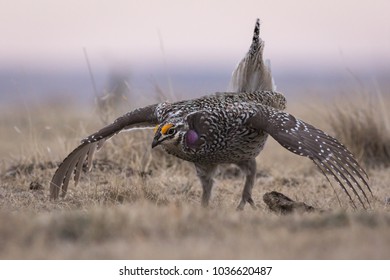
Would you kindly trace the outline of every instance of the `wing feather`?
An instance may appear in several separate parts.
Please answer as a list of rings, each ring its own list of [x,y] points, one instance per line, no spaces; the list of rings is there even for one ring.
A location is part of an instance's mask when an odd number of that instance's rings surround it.
[[[349,150],[336,139],[319,129],[289,114],[267,106],[258,106],[258,112],[248,120],[248,124],[254,128],[265,131],[269,134],[284,147],[290,151],[301,156],[309,157],[329,180],[329,176],[333,177],[347,195],[354,207],[356,207],[352,196],[349,192],[349,189],[364,208],[370,205],[369,199],[367,195],[367,191],[372,194],[368,181],[367,173],[363,170]]]
[[[78,182],[85,162],[88,170],[92,169],[92,162],[95,152],[101,148],[104,142],[123,130],[129,130],[135,128],[139,128],[150,127],[158,123],[157,115],[156,112],[157,104],[155,104],[132,111],[118,118],[111,124],[104,127],[95,133],[82,140],[81,144],[69,154],[59,166],[54,175],[50,183],[50,195],[51,199],[57,199],[60,192],[62,197],[66,195],[69,183],[73,173],[74,175],[75,186]]]

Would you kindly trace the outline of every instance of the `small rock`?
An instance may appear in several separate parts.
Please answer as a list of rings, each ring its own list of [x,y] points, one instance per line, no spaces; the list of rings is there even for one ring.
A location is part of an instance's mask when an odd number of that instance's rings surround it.
[[[302,202],[297,202],[293,200],[281,193],[274,191],[264,194],[263,199],[265,203],[266,203],[270,210],[276,212],[280,214],[289,214],[295,212],[301,213],[305,212],[309,212],[322,211],[318,209],[317,209]]]
[[[30,183],[29,189],[34,191],[38,190],[42,190],[44,188],[43,185],[35,181],[34,181]]]

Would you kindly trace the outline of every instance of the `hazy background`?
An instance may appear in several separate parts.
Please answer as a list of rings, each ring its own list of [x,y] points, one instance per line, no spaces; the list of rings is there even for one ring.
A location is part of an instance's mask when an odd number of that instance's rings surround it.
[[[313,1],[307,0],[285,1],[186,1],[179,0],[163,1],[74,1],[44,1],[0,0],[0,102],[35,100],[50,99],[60,96],[71,96],[81,101],[91,100],[94,95],[83,50],[87,50],[99,93],[113,90],[115,79],[126,79],[133,94],[147,96],[153,93],[157,84],[165,92],[172,91],[178,97],[196,96],[226,89],[232,71],[249,47],[256,18],[262,19],[261,36],[266,42],[265,56],[271,60],[274,75],[278,88],[291,98],[301,93],[321,94],[348,91],[349,87],[360,86],[355,77],[369,87],[373,86],[387,92],[390,69],[390,2],[385,0],[364,1],[342,0]]]

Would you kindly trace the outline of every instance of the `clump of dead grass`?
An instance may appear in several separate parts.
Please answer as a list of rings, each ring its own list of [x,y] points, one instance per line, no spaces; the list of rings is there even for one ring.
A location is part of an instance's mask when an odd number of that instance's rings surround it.
[[[348,100],[340,100],[332,107],[332,111],[329,115],[329,123],[335,137],[345,144],[359,160],[369,167],[386,167],[390,166],[390,131],[389,118],[386,109],[389,100],[385,101],[380,92],[374,93],[364,92],[353,96],[349,96]]]

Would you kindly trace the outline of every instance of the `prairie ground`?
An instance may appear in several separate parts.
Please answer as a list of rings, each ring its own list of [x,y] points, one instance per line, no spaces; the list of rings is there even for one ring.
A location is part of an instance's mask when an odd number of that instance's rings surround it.
[[[81,108],[75,104],[53,103],[17,107],[2,107],[0,114],[0,259],[258,259],[390,259],[390,181],[389,168],[384,166],[367,167],[373,193],[370,210],[354,210],[336,184],[331,185],[308,159],[293,155],[269,138],[265,149],[258,158],[258,172],[253,194],[258,209],[254,210],[247,206],[241,213],[235,210],[240,200],[244,177],[236,166],[224,166],[219,168],[209,210],[200,207],[201,188],[192,165],[169,156],[159,149],[150,149],[153,133],[149,130],[123,133],[110,140],[96,156],[93,171],[83,175],[77,187],[71,183],[67,197],[54,202],[49,200],[49,182],[58,165],[71,150],[77,146],[80,140],[104,125],[93,108]],[[270,212],[262,198],[265,192],[278,191],[294,199],[324,210],[320,213],[281,215]],[[325,112],[332,108],[316,100],[308,108],[296,103],[289,104],[289,112],[327,131],[331,128],[328,124]],[[114,120],[114,114],[107,119]]]

